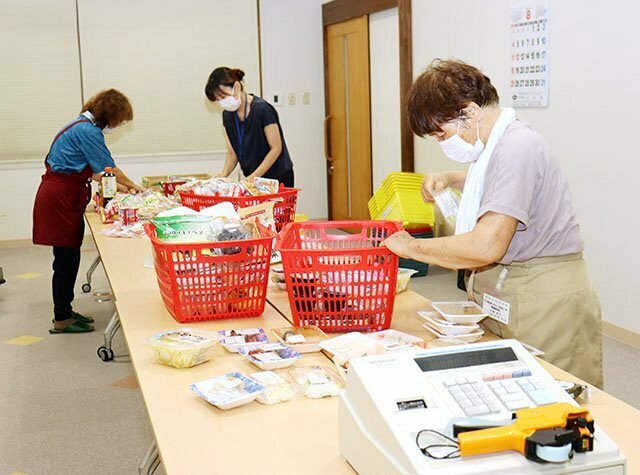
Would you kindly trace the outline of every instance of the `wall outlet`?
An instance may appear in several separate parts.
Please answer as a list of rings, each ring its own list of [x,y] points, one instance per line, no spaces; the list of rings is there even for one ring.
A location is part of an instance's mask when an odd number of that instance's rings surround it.
[[[271,101],[272,105],[276,106],[280,106],[284,104],[284,99],[282,93],[278,92],[274,92],[271,96]]]
[[[310,93],[308,92],[303,92],[302,95],[302,99],[303,105],[309,105],[310,103]]]
[[[296,104],[296,93],[294,92],[289,92],[288,95],[288,104],[292,106]]]

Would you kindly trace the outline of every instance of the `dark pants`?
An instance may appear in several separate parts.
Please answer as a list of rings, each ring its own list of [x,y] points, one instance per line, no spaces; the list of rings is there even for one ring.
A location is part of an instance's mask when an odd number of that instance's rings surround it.
[[[290,170],[286,172],[278,178],[279,182],[286,187],[290,188],[294,187],[294,172],[292,167]]]
[[[53,269],[52,288],[54,307],[54,316],[57,321],[65,320],[72,317],[72,303],[74,299],[74,288],[80,264],[80,248],[53,247],[53,256],[54,254]]]

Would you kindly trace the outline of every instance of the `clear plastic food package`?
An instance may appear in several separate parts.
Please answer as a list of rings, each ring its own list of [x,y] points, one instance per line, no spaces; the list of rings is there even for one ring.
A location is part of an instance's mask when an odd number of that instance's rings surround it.
[[[190,385],[191,390],[211,404],[223,410],[227,410],[244,405],[256,399],[265,389],[261,384],[239,372],[232,372]]]
[[[319,366],[313,366],[311,367],[302,367],[293,369],[289,372],[296,383],[302,387],[306,397],[317,399],[318,398],[338,396],[343,387],[343,382],[336,372],[328,368]]]
[[[294,364],[301,356],[299,353],[280,343],[268,343],[256,346],[246,346],[239,348],[238,352],[259,368],[266,371],[285,368]]]
[[[244,329],[240,329],[222,330],[218,332],[220,335],[220,343],[225,349],[231,352],[238,352],[239,348],[247,346],[256,346],[268,342],[268,338],[263,329],[261,328],[248,328]]]
[[[307,353],[316,352],[321,350],[319,343],[328,339],[327,335],[315,325],[309,325],[307,326],[293,326],[275,329],[272,330],[278,340],[282,343],[292,348],[300,353]]]
[[[147,339],[147,343],[154,349],[156,358],[159,363],[177,368],[187,368],[195,366],[210,360],[213,356],[213,354],[218,338],[215,333],[187,328],[166,331],[155,334]]]
[[[396,287],[396,294],[402,293],[408,289],[410,280],[412,276],[418,272],[417,270],[405,268],[399,268],[398,271]]]
[[[387,351],[391,351],[405,349],[423,341],[423,339],[407,333],[392,329],[388,329],[382,331],[368,334],[365,336],[383,345]]]
[[[256,381],[265,388],[264,392],[257,396],[257,401],[263,404],[270,405],[288,401],[300,395],[300,388],[283,377],[271,371],[261,371],[247,375]]]

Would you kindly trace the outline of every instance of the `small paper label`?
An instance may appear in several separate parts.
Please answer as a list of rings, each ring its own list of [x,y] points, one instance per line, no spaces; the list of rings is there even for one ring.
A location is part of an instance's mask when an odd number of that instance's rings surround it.
[[[241,344],[245,343],[245,338],[242,334],[237,336],[227,336],[225,339],[225,343],[228,345],[232,345]]]
[[[257,353],[250,355],[254,358],[259,361],[264,362],[268,362],[279,361],[282,359],[277,353],[273,352],[267,352],[265,353]]]
[[[269,344],[264,344],[259,346],[259,349],[266,351],[281,350],[285,348],[279,343],[271,343]]]
[[[310,384],[325,384],[329,382],[329,380],[325,374],[321,372],[311,372],[307,374],[307,378]]]
[[[299,334],[295,334],[297,335],[288,335],[286,338],[286,342],[291,344],[304,343],[306,340],[304,336]]]
[[[497,298],[485,293],[483,296],[483,310],[488,313],[491,318],[503,324],[508,325],[509,321],[510,309],[510,303],[501,300]]]

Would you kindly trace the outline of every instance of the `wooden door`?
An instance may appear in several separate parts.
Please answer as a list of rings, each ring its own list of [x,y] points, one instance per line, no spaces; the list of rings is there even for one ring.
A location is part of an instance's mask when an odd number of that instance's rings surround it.
[[[326,68],[325,75],[327,95],[327,111],[325,121],[325,153],[326,157],[329,189],[329,217],[333,220],[370,219],[367,204],[372,194],[372,172],[371,149],[369,45],[368,19],[366,15],[354,19],[326,26]]]

